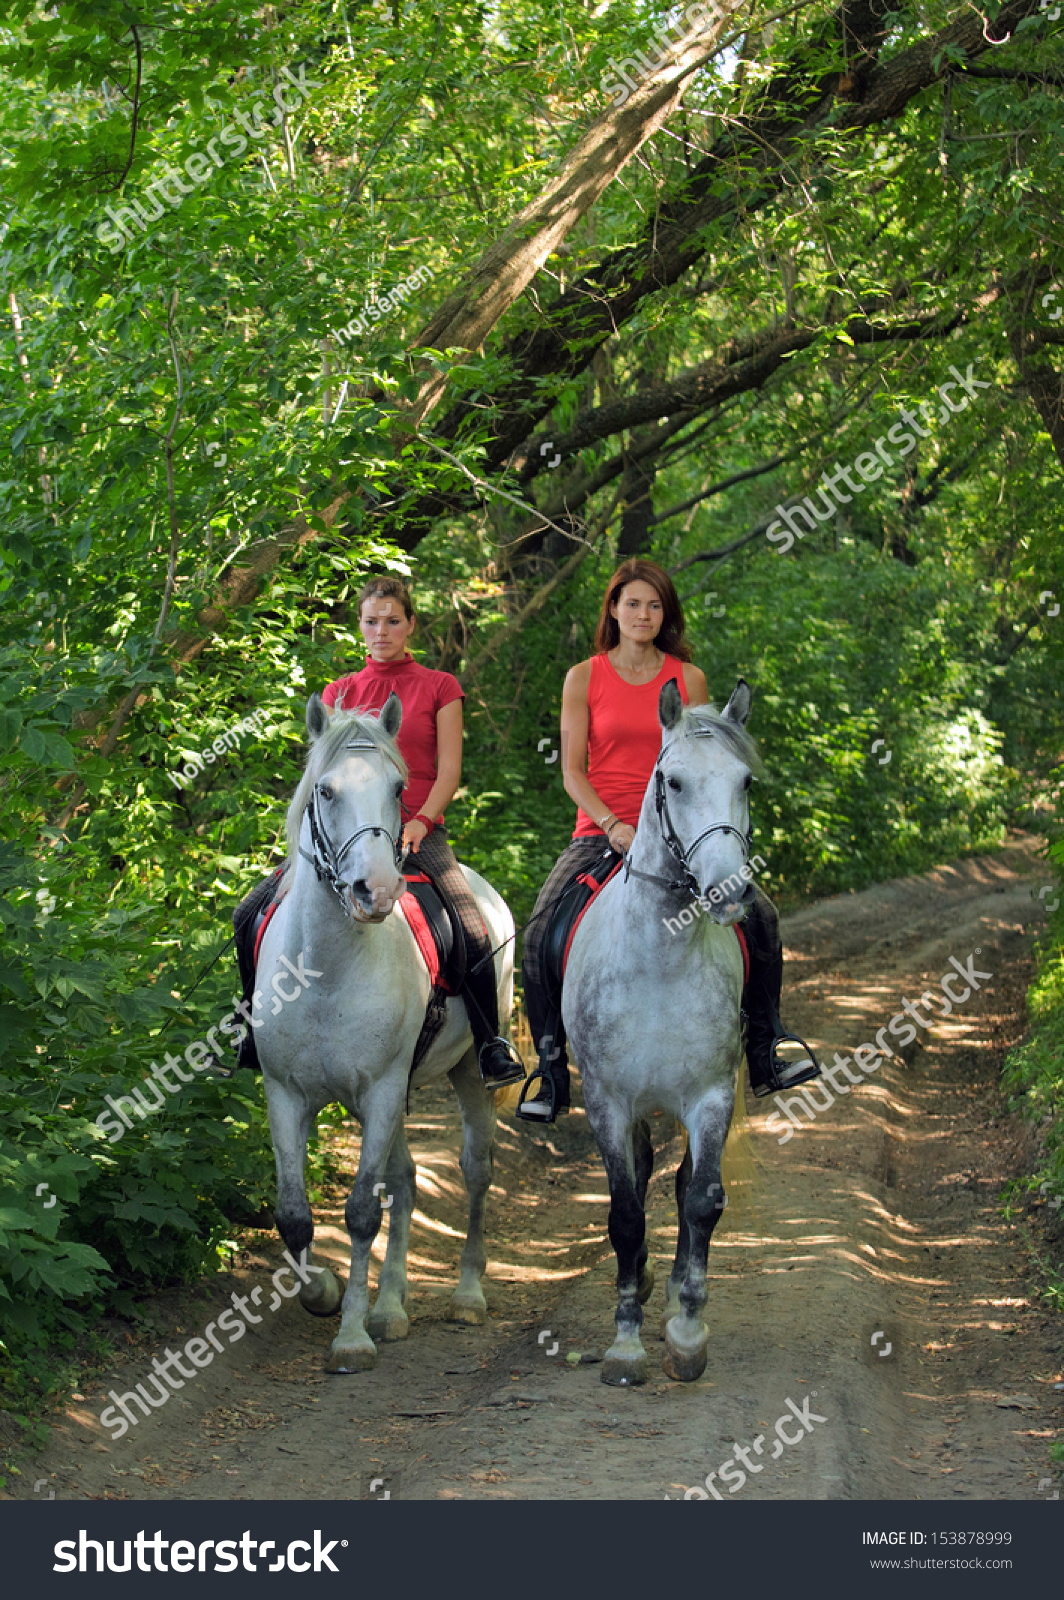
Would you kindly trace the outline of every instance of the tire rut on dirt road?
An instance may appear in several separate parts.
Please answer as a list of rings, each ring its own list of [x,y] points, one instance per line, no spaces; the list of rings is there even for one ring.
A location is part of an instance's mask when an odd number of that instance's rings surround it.
[[[1001,1186],[1029,1168],[1033,1137],[1005,1109],[997,1083],[1003,1052],[1021,1036],[1040,868],[1034,840],[1017,835],[1003,851],[816,904],[785,919],[785,1017],[829,1060],[871,1040],[903,1006],[974,952],[993,980],[847,1094],[813,1096],[824,1109],[781,1144],[772,1102],[756,1102],[725,1168],[730,1202],[710,1250],[710,1362],[694,1385],[672,1384],[661,1371],[660,1315],[675,1238],[673,1176],[683,1145],[670,1119],[655,1118],[656,1167],[648,1200],[648,1230],[658,1282],[643,1325],[652,1376],[641,1390],[605,1388],[594,1360],[612,1339],[614,1258],[606,1237],[606,1180],[578,1096],[573,1115],[542,1131],[501,1118],[489,1227],[488,1325],[472,1329],[444,1321],[465,1223],[456,1104],[447,1084],[419,1092],[407,1127],[420,1189],[411,1242],[410,1338],[381,1347],[373,1373],[327,1378],[321,1367],[336,1321],[315,1322],[289,1301],[117,1441],[97,1421],[111,1388],[123,1393],[151,1372],[151,1359],[199,1334],[230,1298],[267,1284],[281,1257],[274,1235],[252,1235],[238,1271],[150,1302],[151,1328],[59,1418],[44,1453],[25,1462],[18,1497],[31,1498],[30,1481],[62,1498],[209,1499],[491,1498],[680,1499],[742,1447],[751,1470],[712,1481],[724,1498],[1043,1499],[1060,1487],[1047,1448],[1060,1425],[1059,1323],[1040,1308],[1025,1218],[1002,1219]],[[318,1245],[340,1271],[347,1268],[342,1192],[315,1208]],[[791,1419],[777,1446],[776,1419]]]

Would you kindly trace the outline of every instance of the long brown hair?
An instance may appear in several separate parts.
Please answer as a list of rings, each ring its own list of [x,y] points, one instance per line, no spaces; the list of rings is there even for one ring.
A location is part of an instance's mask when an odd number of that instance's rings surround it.
[[[662,603],[664,621],[654,642],[664,653],[685,662],[692,661],[692,651],[685,638],[685,623],[682,607],[675,587],[669,575],[656,562],[636,557],[624,561],[609,580],[595,633],[594,646],[596,654],[608,652],[618,644],[620,636],[618,624],[610,609],[627,585],[639,581],[645,582],[655,589]]]

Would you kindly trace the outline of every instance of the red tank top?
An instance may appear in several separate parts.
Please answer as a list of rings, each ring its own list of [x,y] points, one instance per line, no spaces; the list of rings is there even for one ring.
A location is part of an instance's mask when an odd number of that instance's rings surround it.
[[[668,655],[657,677],[645,685],[632,685],[621,679],[605,653],[592,657],[588,697],[588,779],[597,794],[622,823],[636,827],[643,799],[661,747],[662,728],[657,714],[661,688],[670,678],[675,680],[685,706],[688,702],[681,661]],[[580,808],[574,838],[601,834],[602,829]]]

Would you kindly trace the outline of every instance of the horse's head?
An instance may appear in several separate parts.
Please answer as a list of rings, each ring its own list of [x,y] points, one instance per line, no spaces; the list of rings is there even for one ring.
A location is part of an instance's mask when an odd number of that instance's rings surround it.
[[[400,801],[408,773],[395,741],[401,724],[403,707],[393,692],[377,717],[337,711],[330,722],[319,694],[313,694],[307,704],[306,723],[311,745],[306,770],[289,812],[289,856],[291,861],[300,847],[312,859],[319,878],[334,888],[345,914],[360,922],[381,922],[389,913],[406,888],[400,872],[402,827]]]
[[[725,926],[739,921],[754,893],[748,860],[750,838],[749,793],[753,775],[761,769],[755,746],[745,729],[753,696],[747,683],[740,679],[722,714],[706,706],[685,709],[675,682],[671,680],[662,688],[658,708],[664,739],[654,779],[654,797],[660,833],[674,860],[684,869],[692,888],[706,904],[711,919]]]

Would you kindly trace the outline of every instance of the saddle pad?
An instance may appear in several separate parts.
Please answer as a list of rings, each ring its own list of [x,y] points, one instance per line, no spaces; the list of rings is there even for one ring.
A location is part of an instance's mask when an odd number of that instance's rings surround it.
[[[748,983],[750,975],[750,961],[749,950],[746,937],[739,923],[733,925],[740,947],[743,963],[743,977],[744,987]]]
[[[444,969],[451,951],[440,949],[436,934],[423,905],[415,892],[409,888],[399,901],[399,906],[410,927],[434,988],[440,988],[454,993]],[[430,890],[435,894],[431,881],[425,874],[408,874],[406,876],[408,884],[428,885]]]
[[[256,969],[258,962],[261,944],[266,929],[279,907],[280,902],[274,900],[262,916],[262,919],[258,926],[255,936],[253,951],[253,962]]]

